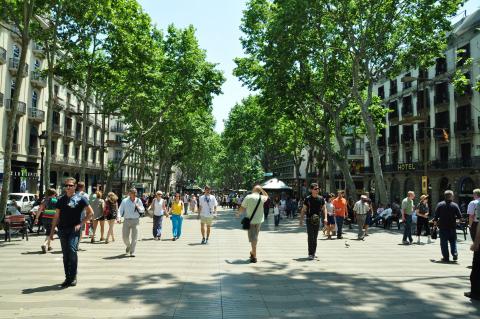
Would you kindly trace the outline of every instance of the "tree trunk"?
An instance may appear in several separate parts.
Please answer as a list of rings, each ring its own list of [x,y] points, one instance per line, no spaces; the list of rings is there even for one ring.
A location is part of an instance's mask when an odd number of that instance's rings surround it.
[[[386,187],[384,180],[383,173],[380,160],[380,153],[378,148],[377,139],[377,130],[374,122],[368,109],[370,105],[372,100],[373,90],[373,83],[370,83],[368,89],[366,102],[362,103],[362,111],[361,113],[365,123],[366,129],[366,133],[367,137],[370,142],[370,146],[373,160],[373,165],[375,176],[375,185],[378,192],[379,197],[376,202],[385,204],[388,203],[388,199]]]
[[[48,73],[47,77],[48,83],[48,96],[46,126],[47,138],[45,142],[45,146],[44,171],[44,176],[43,174],[45,189],[50,188],[51,163],[52,145],[52,136],[53,116],[54,94],[54,73],[55,49],[55,42],[50,46],[46,40],[46,52],[48,67]]]
[[[340,120],[339,116],[334,118],[335,130],[335,135],[339,148],[337,163],[344,177],[346,185],[347,194],[351,194],[356,197],[356,187],[351,174],[349,165],[348,158],[347,148],[345,144],[343,135],[341,133]]]
[[[7,118],[7,124],[5,146],[3,160],[4,158],[4,166],[2,188],[0,200],[0,220],[2,220],[5,214],[8,197],[10,190],[11,166],[13,139],[14,128],[15,129],[19,98],[24,79],[23,76],[26,65],[25,65],[28,47],[30,39],[29,34],[29,26],[35,1],[24,1],[24,8],[23,25],[22,34],[22,48],[17,73],[14,92],[10,104],[10,111]]]

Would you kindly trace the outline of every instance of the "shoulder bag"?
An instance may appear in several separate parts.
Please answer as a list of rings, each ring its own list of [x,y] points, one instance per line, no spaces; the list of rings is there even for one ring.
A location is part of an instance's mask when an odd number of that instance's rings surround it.
[[[250,228],[250,224],[252,220],[253,219],[256,212],[261,201],[261,195],[259,195],[259,198],[255,208],[250,218],[246,217],[243,218],[241,222],[242,226],[242,229],[247,230],[251,229]]]

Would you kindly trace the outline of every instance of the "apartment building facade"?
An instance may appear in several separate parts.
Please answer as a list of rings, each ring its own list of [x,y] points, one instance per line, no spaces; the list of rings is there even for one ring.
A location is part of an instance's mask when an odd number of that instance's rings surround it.
[[[44,131],[52,136],[52,143],[51,154],[43,154],[51,157],[50,187],[60,190],[63,178],[68,176],[79,177],[82,151],[87,153],[86,183],[89,189],[100,181],[103,166],[100,161],[101,157],[100,152],[107,152],[106,147],[102,146],[102,133],[105,141],[108,137],[103,127],[108,127],[108,118],[104,123],[101,114],[94,114],[99,112],[99,101],[91,100],[88,106],[88,115],[86,123],[78,113],[83,112],[84,106],[78,97],[70,90],[56,81],[54,83],[54,105],[52,131],[46,132],[48,93],[47,79],[39,72],[46,68],[45,52],[39,44],[31,41],[28,49],[26,62],[28,66],[26,71],[23,75],[23,83],[20,96],[13,140],[12,172],[10,192],[38,192],[39,186],[41,151],[41,142],[39,137]],[[0,136],[0,180],[3,179],[3,157],[5,146],[7,123],[7,115],[10,110],[12,94],[15,86],[21,49],[21,40],[16,34],[0,27],[0,121],[1,125]],[[82,133],[84,129],[88,130],[87,147],[82,150]]]
[[[375,85],[374,90],[390,111],[385,119],[386,127],[381,133],[377,143],[381,151],[381,161],[388,193],[390,201],[403,198],[408,190],[413,190],[419,195],[422,191],[422,177],[426,172],[429,179],[428,191],[434,204],[443,197],[443,192],[447,189],[452,189],[456,194],[456,199],[460,204],[467,203],[471,198],[472,190],[480,185],[480,94],[470,88],[480,75],[480,9],[455,24],[449,38],[448,47],[443,57],[438,58],[432,66],[427,69],[414,69],[392,78],[381,81]],[[368,142],[364,160],[365,166],[364,183],[368,191],[375,195],[375,185],[371,155]],[[463,93],[456,92],[452,82],[453,76],[458,69],[472,82]],[[469,59],[474,60],[471,65],[464,63]]]

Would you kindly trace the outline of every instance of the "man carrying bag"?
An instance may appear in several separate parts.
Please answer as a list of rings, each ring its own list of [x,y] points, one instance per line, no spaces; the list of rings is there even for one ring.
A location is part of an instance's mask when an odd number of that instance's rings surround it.
[[[242,212],[246,211],[246,215],[242,222],[242,228],[248,230],[248,238],[252,249],[250,253],[250,263],[256,263],[257,261],[256,249],[258,241],[258,237],[261,226],[264,220],[263,204],[268,200],[268,194],[263,190],[261,186],[257,185],[252,189],[252,194],[247,195],[243,201],[237,213],[238,218]]]

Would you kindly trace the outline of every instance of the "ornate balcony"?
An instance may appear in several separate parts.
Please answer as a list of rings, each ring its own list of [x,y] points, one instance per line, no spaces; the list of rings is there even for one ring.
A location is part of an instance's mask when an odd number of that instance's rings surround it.
[[[45,118],[45,112],[36,108],[30,107],[28,110],[28,119],[33,122],[40,123],[44,122]]]
[[[32,86],[33,86],[39,89],[42,89],[46,87],[47,85],[47,81],[45,77],[38,71],[33,71],[32,70],[30,79]]]
[[[56,137],[57,138],[62,136],[63,135],[63,131],[62,126],[58,123],[53,123],[52,128],[52,137]]]
[[[45,51],[43,47],[37,43],[34,43],[32,49],[33,54],[37,57],[42,59],[45,58]]]
[[[22,116],[26,114],[26,103],[22,102],[19,101],[18,103],[17,112],[17,116]],[[5,105],[6,112],[11,110],[11,105],[12,101],[11,99],[7,99]]]
[[[9,71],[12,76],[16,76],[17,75],[20,62],[20,59],[16,58],[10,58],[9,61]],[[21,77],[25,77],[28,75],[28,71],[29,67],[27,63],[25,63],[25,66],[23,72],[23,76]]]

